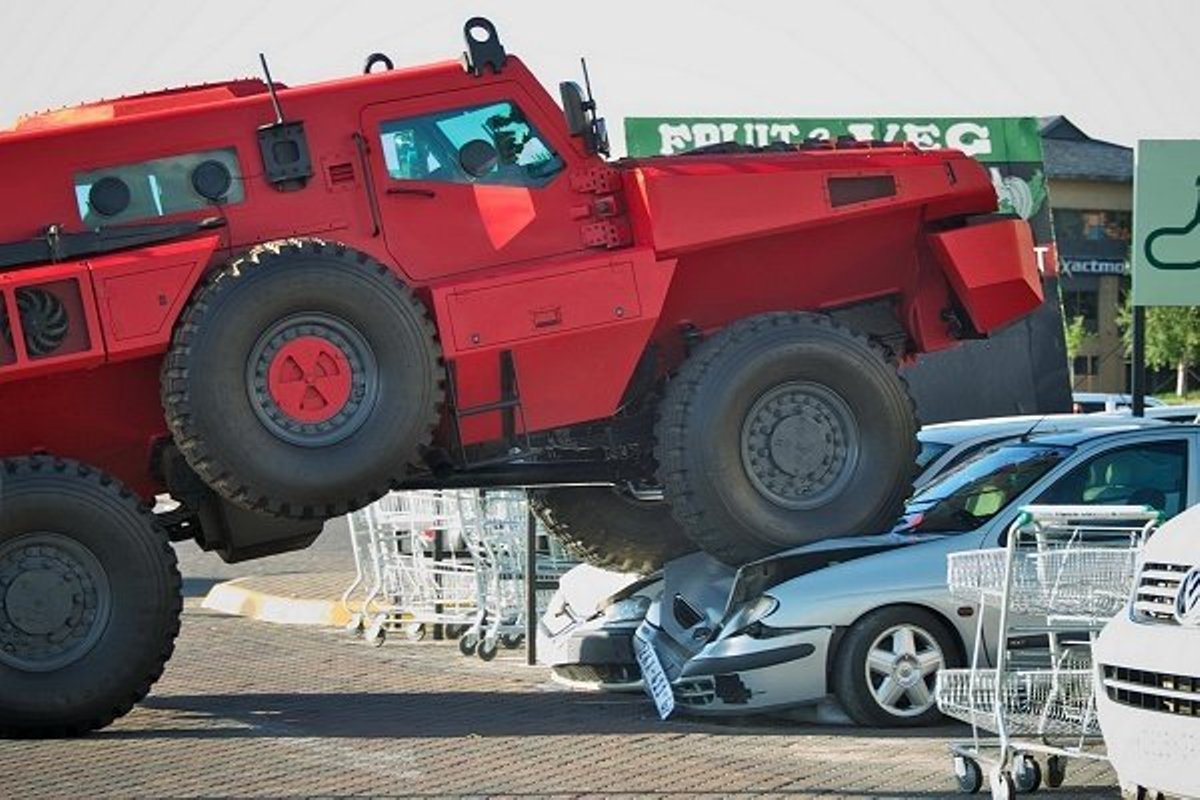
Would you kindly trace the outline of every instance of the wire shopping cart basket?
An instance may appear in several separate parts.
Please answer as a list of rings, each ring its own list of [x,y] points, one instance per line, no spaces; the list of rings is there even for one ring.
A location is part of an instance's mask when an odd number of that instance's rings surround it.
[[[521,644],[525,634],[524,581],[526,543],[530,518],[525,492],[516,490],[448,490],[394,492],[350,516],[350,535],[356,563],[356,576],[341,599],[352,620],[347,629],[380,646],[390,631],[402,630],[411,639],[421,639],[430,626],[441,626],[450,638],[458,637],[460,650],[489,660],[495,657],[499,644],[513,649]],[[577,563],[563,556],[558,544],[546,537],[547,545],[538,549],[536,584],[539,608],[546,607],[561,575]]]
[[[465,655],[477,654],[483,660],[493,660],[500,645],[510,648],[518,647],[524,639],[527,621],[525,617],[526,560],[530,518],[528,503],[524,491],[491,490],[477,493],[459,493],[458,498],[463,540],[471,554],[477,576],[477,616],[475,622],[459,639],[459,649]],[[547,540],[547,547],[536,552],[536,573],[532,578],[535,582],[537,614],[541,614],[549,603],[562,575],[578,562],[565,557],[555,543],[547,537],[537,537]]]
[[[455,493],[432,491],[392,492],[350,516],[350,535],[356,563],[356,578],[343,594],[342,604],[351,615],[349,629],[377,646],[383,643],[389,631],[403,630],[411,640],[422,638],[430,625],[443,625],[452,633],[472,626],[477,615],[477,573],[469,557],[461,556],[462,525]],[[352,599],[356,593],[362,595],[356,605]]]
[[[948,554],[947,577],[951,595],[976,606],[977,630],[969,667],[940,671],[936,691],[939,710],[972,726],[972,739],[951,744],[956,779],[964,793],[978,792],[987,777],[993,797],[1010,798],[1016,791],[1033,792],[1044,782],[1054,788],[1065,780],[1067,758],[1104,759],[1096,713],[1090,644],[1108,619],[1123,609],[1133,584],[1138,550],[1160,520],[1159,512],[1143,506],[1027,506],[1010,528],[1002,547]],[[994,663],[986,664],[988,643],[993,643]],[[1046,769],[1044,775],[1037,756],[1045,756]],[[995,636],[986,636],[994,623]]]

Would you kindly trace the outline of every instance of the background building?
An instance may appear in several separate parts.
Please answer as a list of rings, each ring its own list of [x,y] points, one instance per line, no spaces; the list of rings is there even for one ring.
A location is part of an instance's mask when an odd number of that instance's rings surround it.
[[[1058,255],[1064,320],[1082,319],[1087,336],[1071,361],[1073,388],[1084,391],[1127,392],[1130,373],[1117,320],[1129,289],[1128,262],[1132,228],[1133,149],[1091,138],[1063,116],[1042,119],[1041,131],[1044,161]]]

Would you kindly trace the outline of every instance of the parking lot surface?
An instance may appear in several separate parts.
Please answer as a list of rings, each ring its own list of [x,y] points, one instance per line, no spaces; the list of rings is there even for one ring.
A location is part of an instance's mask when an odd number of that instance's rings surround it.
[[[452,643],[392,641],[376,650],[338,630],[274,625],[203,611],[198,603],[212,581],[256,570],[294,571],[339,564],[341,536],[324,538],[315,551],[240,568],[223,566],[191,550],[182,551],[188,597],[178,650],[162,682],[142,706],[110,728],[79,741],[0,741],[0,795],[18,798],[76,796],[267,797],[323,795],[689,796],[954,797],[946,742],[967,732],[956,726],[901,733],[767,721],[659,721],[643,697],[567,691],[548,682],[545,669],[525,667],[522,651],[505,651],[491,664],[461,656]],[[1112,773],[1104,767],[1072,765],[1066,788],[1046,793],[1047,797],[1117,797]]]

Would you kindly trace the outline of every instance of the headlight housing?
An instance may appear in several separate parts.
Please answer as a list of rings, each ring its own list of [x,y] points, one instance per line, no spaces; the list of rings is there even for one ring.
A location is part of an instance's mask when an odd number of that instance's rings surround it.
[[[636,595],[615,602],[605,608],[602,612],[605,621],[610,623],[633,622],[640,622],[645,616],[650,604],[650,598],[642,595]]]
[[[743,633],[749,628],[775,612],[779,606],[779,602],[773,596],[763,594],[740,605],[727,619],[723,625],[722,638]]]

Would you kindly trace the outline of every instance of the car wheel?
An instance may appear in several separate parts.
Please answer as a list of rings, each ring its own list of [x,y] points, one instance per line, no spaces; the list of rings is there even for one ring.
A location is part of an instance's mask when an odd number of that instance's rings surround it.
[[[936,722],[941,716],[936,704],[934,689],[938,671],[959,661],[957,644],[945,625],[930,612],[915,608],[893,607],[875,611],[862,618],[849,629],[838,650],[833,675],[835,693],[847,714],[859,725],[883,727],[903,727],[927,725]]]

